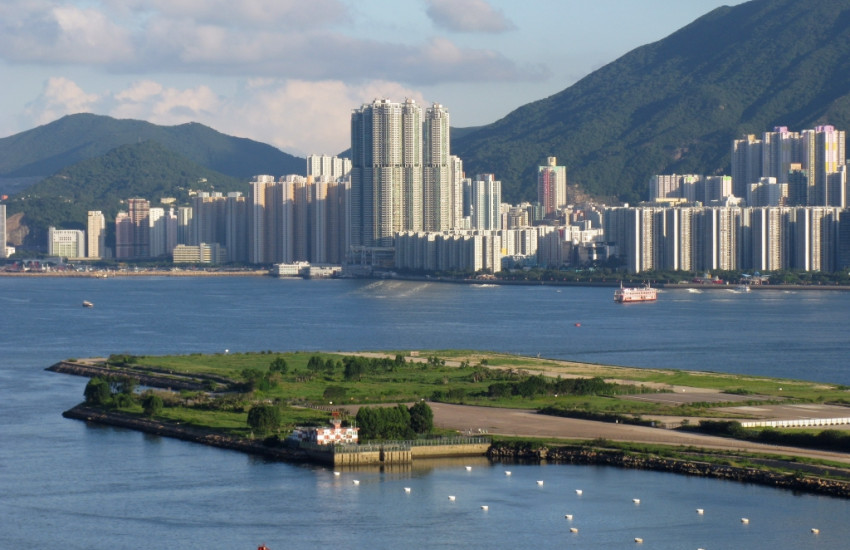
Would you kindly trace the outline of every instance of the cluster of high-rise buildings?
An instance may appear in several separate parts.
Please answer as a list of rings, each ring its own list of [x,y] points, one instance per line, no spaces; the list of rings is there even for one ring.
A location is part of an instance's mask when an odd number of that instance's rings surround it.
[[[307,175],[254,176],[248,197],[240,193],[195,193],[188,205],[165,204],[154,207],[146,199],[132,198],[115,218],[115,259],[173,258],[175,262],[278,264],[344,264],[352,268],[436,271],[499,271],[505,268],[534,266],[557,267],[619,257],[631,273],[652,270],[835,270],[850,267],[850,215],[845,214],[847,188],[844,132],[827,125],[795,133],[782,126],[760,136],[747,135],[732,144],[732,175],[655,175],[649,181],[650,202],[637,207],[569,206],[566,171],[552,156],[538,167],[538,203],[512,206],[501,202],[501,183],[492,173],[466,178],[461,159],[450,154],[449,112],[438,103],[424,109],[409,99],[401,103],[380,99],[354,110],[351,117],[351,159],[312,154],[307,160]],[[106,221],[101,211],[88,214],[87,232],[50,229],[50,254],[71,257],[109,257],[104,245]]]
[[[501,183],[493,174],[484,173],[466,178],[461,159],[450,154],[450,117],[447,109],[438,103],[424,109],[411,99],[398,103],[383,98],[354,110],[351,117],[351,159],[314,155],[307,158],[307,175],[254,176],[247,198],[240,193],[196,193],[188,205],[165,204],[153,207],[145,198],[129,198],[116,217],[114,259],[172,258],[176,261],[236,262],[258,264],[309,262],[316,264],[365,264],[392,267],[395,244],[400,235],[422,237],[435,241],[440,234],[453,243],[480,240],[483,236],[506,227],[529,227],[535,218],[557,216],[566,206],[566,170],[551,156],[539,170],[540,207],[502,208]],[[49,252],[70,257],[106,257],[103,241],[105,222],[101,212],[89,212],[87,239],[82,232],[50,229]],[[485,257],[479,245],[472,260],[457,252],[445,268],[463,270],[470,266],[499,271],[502,246]]]

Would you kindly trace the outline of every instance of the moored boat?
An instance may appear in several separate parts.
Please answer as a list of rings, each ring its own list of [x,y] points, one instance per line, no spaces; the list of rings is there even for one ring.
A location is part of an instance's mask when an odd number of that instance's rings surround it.
[[[82,306],[87,308],[91,308],[95,305],[92,302],[88,301],[83,301],[82,304]]]
[[[618,303],[640,302],[647,301],[653,301],[657,299],[657,289],[651,287],[648,283],[640,287],[623,287],[622,281],[620,287],[614,292],[614,301]]]

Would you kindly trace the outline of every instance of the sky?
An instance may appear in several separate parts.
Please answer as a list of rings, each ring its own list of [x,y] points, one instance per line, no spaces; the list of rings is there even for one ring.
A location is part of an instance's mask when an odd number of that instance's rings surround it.
[[[636,47],[662,39],[702,15],[722,5],[735,5],[742,0],[79,0],[1,0],[0,5],[0,137],[12,135],[74,113],[87,112],[166,125],[199,122],[224,133],[268,143],[293,155],[336,154],[349,147],[350,111],[381,97],[397,101],[411,98],[422,104],[440,103],[449,110],[453,127],[476,126],[496,121],[522,105],[555,94]]]

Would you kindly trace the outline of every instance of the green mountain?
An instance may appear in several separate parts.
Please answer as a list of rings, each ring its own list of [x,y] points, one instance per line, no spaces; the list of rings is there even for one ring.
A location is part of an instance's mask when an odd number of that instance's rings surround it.
[[[304,174],[306,169],[306,160],[283,152],[269,145],[248,139],[228,136],[196,122],[174,126],[161,126],[138,120],[121,120],[93,114],[75,114],[18,134],[0,139],[0,178],[45,177],[83,160],[100,156],[122,145],[153,141],[197,164],[229,176],[248,179],[257,174]]]
[[[551,97],[521,107],[499,121],[453,139],[452,152],[463,159],[466,173],[493,172],[502,182],[505,201],[536,200],[536,171],[549,155],[558,157],[559,164],[567,166],[569,183],[597,197],[616,197],[633,202],[646,197],[649,176],[664,173],[729,173],[731,141],[746,133],[761,133],[781,125],[797,131],[825,123],[850,130],[850,0],[755,0],[732,7],[720,7],[662,40],[634,50]]]
[[[24,215],[22,222],[29,229],[24,244],[25,248],[41,248],[46,246],[48,226],[66,229],[85,229],[88,210],[101,210],[108,220],[113,220],[118,211],[126,208],[123,203],[129,198],[140,197],[150,200],[152,205],[158,205],[162,197],[175,197],[180,205],[189,201],[189,191],[241,191],[247,195],[248,189],[247,180],[224,175],[190,161],[154,141],[145,141],[137,144],[120,146],[99,157],[87,159],[63,169],[12,197],[6,202],[8,217],[23,211]]]

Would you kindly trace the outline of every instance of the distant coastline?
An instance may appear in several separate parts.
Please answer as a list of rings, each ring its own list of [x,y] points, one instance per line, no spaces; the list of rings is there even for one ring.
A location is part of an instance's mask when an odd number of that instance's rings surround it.
[[[86,272],[64,271],[38,272],[14,272],[0,271],[0,277],[92,278],[139,277],[273,277],[267,269],[241,270],[169,270],[152,269],[133,271],[96,271]],[[473,285],[545,286],[570,287],[616,287],[620,285],[620,279],[601,281],[545,281],[490,279],[461,279],[433,276],[406,276],[397,274],[391,277],[376,276],[360,278],[364,280],[390,280]],[[850,285],[806,285],[784,284],[750,285],[752,291],[789,290],[822,291],[850,291]],[[651,284],[660,289],[735,290],[736,285],[728,284],[689,283],[656,283]]]

